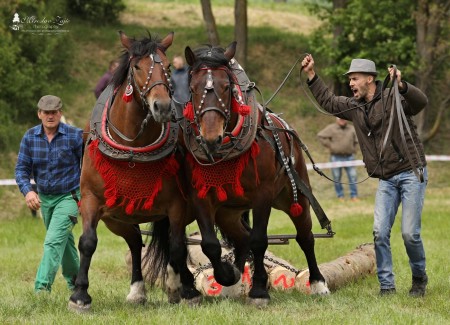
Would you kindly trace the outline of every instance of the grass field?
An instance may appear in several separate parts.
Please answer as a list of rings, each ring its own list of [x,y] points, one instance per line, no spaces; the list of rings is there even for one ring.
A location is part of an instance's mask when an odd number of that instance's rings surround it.
[[[0,187],[0,324],[260,324],[449,324],[448,301],[450,297],[450,239],[447,232],[450,227],[450,170],[447,163],[429,162],[429,182],[423,217],[423,235],[427,256],[427,268],[430,279],[428,294],[422,299],[412,299],[407,294],[411,284],[411,275],[397,220],[392,233],[392,246],[398,293],[394,296],[380,298],[378,282],[375,276],[370,276],[341,288],[327,297],[311,297],[294,291],[286,292],[271,291],[272,300],[268,308],[261,310],[245,305],[242,299],[206,298],[201,306],[193,308],[183,305],[169,305],[163,292],[159,289],[148,291],[148,303],[142,307],[125,304],[130,279],[125,262],[126,243],[108,231],[102,222],[99,227],[99,244],[90,269],[90,293],[93,298],[92,312],[83,316],[67,311],[67,304],[70,294],[59,272],[51,295],[35,295],[33,291],[34,278],[41,255],[45,230],[41,219],[32,218],[17,187]],[[97,28],[75,21],[70,26],[75,42],[76,59],[72,72],[74,77],[59,94],[64,99],[67,115],[77,126],[84,125],[95,102],[92,90],[98,77],[103,73],[108,61],[120,53],[117,30],[124,30],[131,36],[142,37],[147,29],[162,36],[175,29],[175,41],[168,54],[182,53],[186,45],[206,43],[198,1],[157,1],[131,0],[120,25]],[[292,55],[293,48],[297,56],[307,50],[307,33],[319,23],[307,15],[301,0],[276,5],[271,1],[249,1],[250,46],[247,73],[258,83],[267,99],[275,89],[297,57]],[[374,197],[377,181],[371,178],[358,186],[361,199],[359,203],[337,202],[334,197],[333,184],[310,171],[311,182],[316,195],[332,222],[335,239],[316,239],[316,252],[319,263],[331,261],[355,249],[358,245],[372,241],[372,226]],[[286,86],[273,104],[296,129],[309,148],[316,162],[327,161],[328,155],[314,138],[317,131],[332,120],[318,115],[300,92],[296,75]],[[224,46],[233,40],[232,11],[233,1],[213,1],[213,9]],[[306,267],[304,255],[292,240],[289,245],[268,247],[272,252],[290,262],[298,269]],[[291,234],[293,230],[288,218],[274,210],[269,224],[270,234]],[[13,178],[13,167],[17,153],[9,153],[0,160],[0,178]],[[363,179],[366,174],[363,168],[358,168],[359,180]],[[75,229],[76,239],[81,235],[81,228],[78,224]],[[314,232],[318,233],[322,231],[314,219]],[[188,233],[198,230],[194,224],[189,226]],[[276,71],[266,68],[276,64]],[[267,20],[274,26],[267,27]]]
[[[42,252],[42,246],[45,230],[41,219],[31,217],[16,189],[1,189],[0,198],[3,208],[0,214],[0,324],[82,324],[94,322],[100,324],[268,324],[330,323],[337,324],[449,324],[448,303],[450,288],[449,238],[447,233],[450,226],[448,215],[450,208],[450,187],[444,183],[434,182],[429,184],[423,217],[423,235],[427,256],[427,269],[430,279],[427,296],[421,300],[408,297],[411,280],[410,270],[401,237],[398,219],[393,229],[392,246],[398,294],[394,296],[381,298],[378,295],[379,286],[376,277],[372,275],[339,289],[327,297],[311,297],[294,291],[286,292],[271,291],[272,303],[263,311],[247,305],[240,299],[206,298],[200,307],[190,308],[184,305],[169,305],[163,292],[159,289],[149,290],[148,303],[143,306],[133,306],[124,302],[129,288],[129,276],[125,261],[127,249],[125,242],[111,233],[100,223],[98,248],[94,255],[90,271],[90,293],[93,298],[92,312],[85,315],[74,314],[66,309],[70,294],[59,271],[51,294],[36,296],[33,291],[34,277]],[[363,193],[361,203],[338,202],[334,199],[332,186],[316,182],[320,187],[316,194],[332,222],[335,239],[316,239],[316,252],[319,264],[333,260],[351,251],[361,244],[371,242],[372,218],[374,181],[370,180],[359,187]],[[292,240],[289,245],[268,247],[276,255],[287,260],[298,269],[306,268],[306,263],[303,254]],[[274,210],[269,226],[271,234],[281,234],[292,233],[293,229],[287,217]],[[430,175],[436,175],[444,164],[430,164]],[[323,232],[314,219],[314,233]],[[82,234],[78,224],[74,230],[77,238]],[[197,231],[196,225],[191,224],[187,232]]]

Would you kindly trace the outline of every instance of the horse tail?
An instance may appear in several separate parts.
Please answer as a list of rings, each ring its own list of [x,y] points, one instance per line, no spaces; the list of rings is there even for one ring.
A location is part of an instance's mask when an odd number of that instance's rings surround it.
[[[170,245],[169,241],[170,237],[170,223],[168,217],[164,217],[163,219],[156,221],[151,224],[151,233],[152,235],[151,240],[147,247],[144,258],[145,262],[148,267],[144,268],[149,272],[146,276],[147,281],[149,282],[151,286],[155,285],[156,281],[160,279],[163,286],[165,283],[167,266],[170,259]]]

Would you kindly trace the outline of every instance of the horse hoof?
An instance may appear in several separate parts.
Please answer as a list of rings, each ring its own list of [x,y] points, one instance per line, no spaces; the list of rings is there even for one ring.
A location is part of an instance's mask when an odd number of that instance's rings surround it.
[[[232,286],[238,283],[241,279],[241,273],[237,267],[236,266],[226,262],[222,262],[223,272],[223,273],[216,272],[216,270],[214,270],[214,276],[216,281],[223,286],[227,287]],[[232,277],[229,275],[232,274]]]
[[[311,295],[329,295],[330,293],[330,291],[326,283],[322,281],[315,281],[310,284],[311,291]]]
[[[246,303],[250,305],[254,306],[258,308],[266,308],[268,305],[270,301],[270,298],[255,298],[247,297],[246,299]]]
[[[130,291],[128,295],[127,296],[126,301],[133,304],[142,304],[146,303],[147,300],[146,295],[145,285],[143,281],[135,281],[130,287]]]
[[[188,305],[190,307],[196,307],[200,305],[203,299],[203,296],[201,295],[197,296],[196,296],[190,299],[182,299],[182,303]]]
[[[69,310],[72,311],[79,313],[85,313],[89,312],[91,308],[91,304],[84,304],[80,301],[77,301],[76,303],[71,300],[69,300],[68,307]]]
[[[130,295],[128,295],[126,299],[127,302],[129,303],[138,305],[139,304],[144,304],[148,301],[147,300],[146,296],[136,296],[130,297]]]
[[[180,291],[179,289],[175,290],[169,290],[169,289],[167,290],[168,302],[172,304],[176,304],[180,303],[181,299]]]

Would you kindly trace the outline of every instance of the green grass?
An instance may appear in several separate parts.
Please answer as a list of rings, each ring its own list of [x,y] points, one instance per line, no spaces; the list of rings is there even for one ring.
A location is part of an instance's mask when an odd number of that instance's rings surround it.
[[[15,202],[14,208],[8,208],[10,218],[0,218],[0,324],[32,323],[37,324],[82,324],[87,323],[162,324],[296,324],[306,322],[314,324],[328,323],[339,324],[444,324],[450,321],[447,309],[450,286],[450,273],[448,249],[450,242],[447,234],[450,224],[448,216],[450,188],[431,183],[428,190],[423,217],[423,237],[427,255],[427,269],[430,279],[427,296],[422,299],[412,299],[407,294],[411,284],[411,275],[399,228],[400,224],[398,219],[393,229],[392,244],[398,295],[382,298],[377,296],[379,288],[376,276],[372,275],[345,286],[326,297],[307,296],[295,291],[285,292],[270,291],[272,299],[267,309],[259,310],[245,304],[242,299],[205,298],[200,307],[190,308],[184,305],[169,305],[163,292],[159,289],[148,290],[148,304],[141,306],[135,306],[125,303],[130,278],[125,261],[126,242],[110,233],[101,222],[98,231],[99,242],[89,271],[90,281],[89,291],[93,299],[92,311],[86,315],[78,315],[66,310],[69,294],[64,280],[59,272],[51,294],[36,296],[33,292],[34,277],[42,252],[42,244],[45,233],[42,220],[31,217],[22,200],[13,193],[8,196],[8,200]],[[316,194],[332,222],[333,230],[337,233],[334,239],[316,239],[316,253],[319,264],[331,261],[355,249],[358,245],[372,241],[372,222],[373,196],[367,195],[359,203],[338,203],[332,196],[332,188]],[[293,240],[289,245],[268,247],[276,255],[289,261],[298,269],[306,268],[304,256]],[[292,233],[293,228],[286,216],[274,210],[270,222],[270,234],[283,233]],[[81,228],[78,224],[75,229],[76,239],[81,235]],[[314,219],[314,232],[323,232]],[[2,203],[6,193],[15,190],[3,190],[0,199]],[[189,226],[188,233],[197,229],[194,224]],[[367,184],[368,192],[375,184]]]
[[[430,181],[426,199],[423,221],[423,233],[430,279],[428,295],[423,299],[410,299],[407,294],[412,279],[397,220],[392,235],[392,246],[398,291],[397,295],[381,299],[377,295],[379,289],[376,277],[370,276],[341,288],[328,297],[313,297],[294,292],[271,292],[272,301],[266,310],[258,310],[244,304],[242,300],[207,298],[199,308],[192,308],[182,305],[169,305],[163,292],[158,289],[149,291],[146,306],[133,306],[125,303],[130,279],[125,263],[126,245],[122,239],[111,234],[101,222],[99,228],[99,244],[90,269],[90,293],[93,298],[92,312],[86,315],[78,315],[67,311],[69,293],[59,272],[51,295],[36,296],[33,292],[34,277],[41,255],[45,232],[42,220],[31,217],[16,187],[0,187],[0,324],[118,324],[297,324],[301,323],[322,324],[442,324],[450,322],[447,308],[450,289],[450,273],[448,248],[450,243],[447,232],[449,228],[450,195],[448,162],[429,162]],[[169,24],[154,26],[153,17],[162,17],[162,21],[170,21],[170,7],[176,8],[183,4],[199,5],[197,1],[158,1],[162,6],[142,0],[133,0],[127,11],[143,18],[141,22],[94,28],[82,22],[71,21],[70,32],[76,45],[76,57],[72,70],[73,80],[69,80],[59,95],[65,100],[65,115],[79,126],[84,125],[95,102],[92,90],[107,66],[108,61],[121,52],[117,31],[122,29],[130,36],[143,37],[147,29],[162,36],[175,29],[175,40],[167,55],[183,53],[186,45],[194,46],[207,42],[202,22],[197,13],[187,8],[178,19],[188,18],[191,23],[188,27]],[[310,171],[311,182],[316,195],[332,222],[335,239],[316,239],[316,255],[319,263],[331,261],[349,252],[362,243],[372,242],[373,198],[378,181],[371,179],[358,186],[362,201],[356,204],[336,202],[332,183]],[[314,49],[308,49],[308,37],[269,27],[250,27],[249,32],[249,60],[246,70],[268,99],[300,54],[307,51],[314,53]],[[317,113],[299,88],[297,71],[271,105],[293,125],[309,148],[316,162],[328,161],[328,154],[315,139],[316,133],[332,120]],[[268,247],[273,253],[289,261],[298,269],[306,268],[304,255],[292,240],[290,245]],[[279,12],[304,12],[301,0],[275,5],[272,1],[249,1],[249,7],[261,7],[274,11],[278,18],[283,17]],[[270,234],[289,234],[294,231],[287,217],[274,211],[270,221]],[[12,178],[16,153],[6,153],[0,161],[0,178]],[[233,26],[218,24],[223,47],[233,40]],[[433,152],[441,155],[443,146],[433,145]],[[358,171],[360,181],[367,174],[359,166]],[[222,1],[213,1],[213,11],[222,5]],[[314,219],[314,233],[323,232]],[[75,229],[76,239],[82,234],[79,224]],[[187,232],[195,231],[197,226],[191,225]],[[233,6],[233,1],[227,0],[224,5]],[[316,53],[316,61],[320,64],[321,60]],[[168,11],[161,15],[161,8]]]

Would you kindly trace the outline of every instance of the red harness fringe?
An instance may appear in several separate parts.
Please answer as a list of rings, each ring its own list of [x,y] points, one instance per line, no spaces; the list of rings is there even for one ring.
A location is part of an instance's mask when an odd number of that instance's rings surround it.
[[[180,166],[173,155],[164,159],[158,161],[145,163],[136,163],[132,169],[129,165],[130,162],[114,160],[102,154],[98,149],[98,139],[89,144],[89,153],[96,169],[100,174],[104,181],[104,196],[106,201],[106,205],[110,208],[114,206],[125,206],[125,210],[126,214],[130,215],[136,210],[151,210],[153,206],[154,200],[162,188],[162,179],[173,177],[177,172]]]
[[[219,201],[225,201],[227,198],[227,194],[224,188],[224,184],[231,184],[234,194],[238,196],[244,196],[244,190],[241,184],[240,179],[243,171],[249,162],[249,158],[253,159],[255,174],[255,181],[257,185],[259,181],[258,171],[256,167],[256,158],[260,150],[257,143],[253,141],[251,148],[242,155],[237,158],[219,163],[211,166],[205,166],[199,165],[191,155],[187,155],[188,161],[193,168],[192,182],[194,187],[198,192],[197,196],[200,198],[205,198],[211,188],[215,188],[217,197]]]

